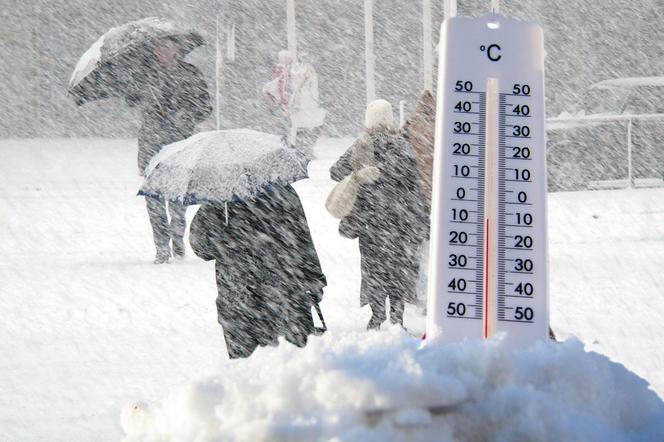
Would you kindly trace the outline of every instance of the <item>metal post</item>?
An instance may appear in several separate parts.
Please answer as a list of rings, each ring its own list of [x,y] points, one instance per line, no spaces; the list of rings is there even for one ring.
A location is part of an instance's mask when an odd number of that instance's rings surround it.
[[[215,80],[215,95],[216,117],[216,129],[220,131],[221,117],[220,101],[221,79],[222,71],[223,55],[221,50],[220,33],[220,14],[221,13],[217,14],[215,32],[216,30],[216,45]]]
[[[405,122],[405,107],[406,101],[404,100],[400,100],[399,103],[399,126],[400,128],[404,126]]]
[[[431,0],[423,0],[423,14],[422,18],[423,22],[423,85],[425,90],[433,91],[433,56],[432,33],[432,17]]]
[[[500,13],[500,0],[491,0],[491,12],[496,14]]]
[[[292,62],[293,64],[297,63],[297,48],[296,27],[295,4],[295,0],[287,0],[287,28],[288,50],[292,58]],[[297,141],[297,127],[291,125],[289,133],[289,140],[290,144],[295,145]]]
[[[628,188],[633,188],[634,184],[633,176],[632,153],[632,139],[631,135],[632,129],[632,121],[631,117],[628,121],[627,130],[627,137],[628,159]]]
[[[451,17],[455,17],[457,14],[457,1],[455,0],[445,0],[444,3],[444,18],[446,19]]]
[[[296,31],[295,8],[295,0],[287,0],[287,33],[288,49],[294,61],[298,60],[297,59],[297,46]]]
[[[235,48],[235,31],[236,27],[235,23],[230,23],[227,25],[226,36],[226,55],[225,59],[229,62],[234,62],[236,57],[235,54],[236,53]]]
[[[375,69],[374,46],[373,15],[373,0],[365,0],[364,3],[365,29],[365,48],[366,78],[366,98],[368,103],[375,99]]]

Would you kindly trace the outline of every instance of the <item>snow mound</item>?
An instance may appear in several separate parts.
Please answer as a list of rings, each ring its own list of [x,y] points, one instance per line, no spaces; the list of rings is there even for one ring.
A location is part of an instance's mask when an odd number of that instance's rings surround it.
[[[126,433],[125,442],[148,441],[299,441],[322,440],[353,441],[481,441],[485,440],[588,441],[664,440],[664,403],[648,386],[647,382],[620,365],[599,354],[585,351],[579,340],[571,339],[563,343],[541,343],[531,348],[512,350],[501,339],[450,345],[427,345],[420,349],[420,341],[396,328],[384,332],[332,334],[311,340],[307,348],[299,349],[282,342],[278,348],[261,348],[249,359],[229,362],[217,378],[181,387],[157,406],[138,402],[122,409],[121,424]]]

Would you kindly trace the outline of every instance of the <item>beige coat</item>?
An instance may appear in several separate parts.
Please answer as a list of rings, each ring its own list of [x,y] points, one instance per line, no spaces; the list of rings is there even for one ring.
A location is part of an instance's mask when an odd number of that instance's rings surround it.
[[[422,181],[422,192],[426,209],[430,212],[432,189],[433,161],[435,130],[436,110],[436,104],[435,99],[430,91],[424,91],[417,103],[415,112],[407,121],[403,129],[405,138],[407,138],[416,157],[419,168]]]

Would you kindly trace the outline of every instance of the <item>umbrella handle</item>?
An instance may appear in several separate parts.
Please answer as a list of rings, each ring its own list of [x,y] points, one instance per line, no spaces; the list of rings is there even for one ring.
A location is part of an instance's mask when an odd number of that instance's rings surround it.
[[[314,307],[319,318],[323,326],[323,328],[326,332],[327,328],[323,315],[319,304],[316,302],[315,304],[314,302]]]

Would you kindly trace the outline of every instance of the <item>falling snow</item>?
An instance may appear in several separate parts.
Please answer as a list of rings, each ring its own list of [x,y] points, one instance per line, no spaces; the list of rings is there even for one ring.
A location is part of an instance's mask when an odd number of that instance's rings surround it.
[[[664,439],[664,354],[659,336],[664,308],[664,145],[664,5],[658,0],[458,1],[458,14],[478,16],[499,2],[501,14],[539,24],[544,32],[546,90],[550,322],[558,340],[515,352],[499,335],[490,341],[421,346],[426,320],[426,257],[431,170],[432,116],[416,112],[424,88],[437,86],[439,31],[447,1],[351,0],[205,0],[194,2],[139,0],[7,1],[0,12],[0,289],[3,317],[0,327],[0,439],[13,441],[366,440],[657,440]],[[339,211],[366,208],[363,217],[336,219],[325,208],[337,181],[354,171],[353,197],[342,196]],[[401,328],[401,295],[389,299],[382,327],[369,307],[371,290],[394,290],[409,291]],[[202,246],[188,229],[202,204],[217,214]],[[387,113],[366,129],[365,108],[373,99],[385,99]],[[428,136],[405,140],[397,126],[405,122]],[[366,261],[371,254],[375,274],[367,278]],[[137,193],[156,196],[146,215],[146,200]],[[317,315],[314,306],[320,306],[327,330]],[[225,261],[231,249],[239,259]]]

